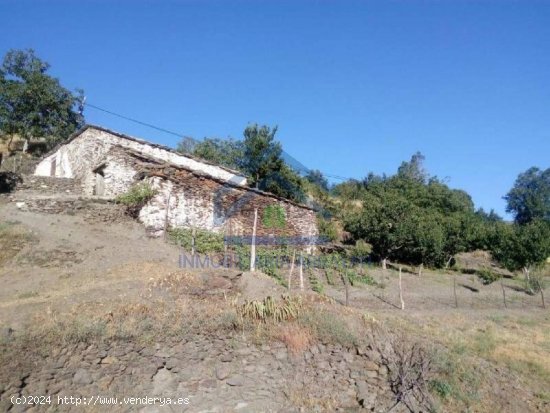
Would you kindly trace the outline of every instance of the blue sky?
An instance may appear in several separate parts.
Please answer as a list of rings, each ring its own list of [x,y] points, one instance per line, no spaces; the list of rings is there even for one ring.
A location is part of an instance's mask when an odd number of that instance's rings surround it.
[[[503,195],[510,189],[518,173],[532,166],[550,167],[550,2],[508,1],[295,1],[51,1],[0,0],[0,54],[11,48],[32,48],[52,65],[51,72],[70,88],[84,88],[89,103],[197,138],[208,136],[240,138],[247,122],[279,125],[278,137],[287,152],[307,166],[340,176],[361,178],[369,172],[392,173],[418,149],[425,155],[428,172],[448,179],[449,186],[468,190],[477,205],[504,214]],[[164,144],[175,145],[178,139],[89,108],[86,112],[87,121]]]

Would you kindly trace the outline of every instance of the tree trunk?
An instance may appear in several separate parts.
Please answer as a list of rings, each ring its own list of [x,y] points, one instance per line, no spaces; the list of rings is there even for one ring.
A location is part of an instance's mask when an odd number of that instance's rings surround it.
[[[422,276],[423,267],[423,263],[421,263],[418,270],[418,276]]]
[[[385,270],[387,269],[387,258],[383,258],[385,259],[382,259],[381,263],[382,265],[382,269]]]
[[[256,232],[257,222],[258,208],[255,208],[254,213],[253,231],[252,234],[251,246],[250,267],[250,271],[253,272],[255,271],[256,251]]]

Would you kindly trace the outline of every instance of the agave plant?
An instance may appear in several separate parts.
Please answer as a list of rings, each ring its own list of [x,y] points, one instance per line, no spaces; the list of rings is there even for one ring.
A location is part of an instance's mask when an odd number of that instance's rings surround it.
[[[264,322],[270,319],[276,322],[280,322],[288,320],[295,319],[298,315],[299,310],[301,306],[301,300],[293,298],[289,296],[282,296],[281,302],[275,300],[270,296],[269,296],[262,300],[246,301],[238,310],[241,316],[257,320]]]

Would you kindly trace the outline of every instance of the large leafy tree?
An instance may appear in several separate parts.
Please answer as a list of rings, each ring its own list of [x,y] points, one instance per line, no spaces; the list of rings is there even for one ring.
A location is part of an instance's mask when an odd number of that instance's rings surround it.
[[[256,124],[246,126],[244,133],[244,150],[241,165],[242,169],[249,175],[251,184],[259,188],[262,182],[273,177],[273,175],[279,173],[283,166],[284,162],[282,158],[282,145],[274,139],[277,131],[277,127],[260,126]]]
[[[50,65],[37,57],[32,49],[22,51],[13,49],[5,55],[0,71],[0,135],[10,143],[16,135],[24,139],[39,137],[45,138],[50,147],[65,139],[83,124],[83,91],[78,91],[74,94],[60,84],[59,80],[47,74]]]
[[[550,221],[550,168],[543,170],[533,167],[518,176],[513,187],[504,198],[507,202],[507,212],[514,214],[515,222],[521,225],[526,224],[534,220],[539,219]]]
[[[184,138],[178,145],[177,149],[183,153],[188,153],[214,163],[238,170],[248,176],[250,185],[259,189],[270,192],[282,197],[291,199],[298,202],[306,201],[304,182],[302,178],[289,166],[285,163],[282,157],[282,145],[274,139],[278,128],[254,124],[246,127],[243,140],[207,138],[199,142],[195,141],[190,138]]]
[[[355,239],[363,239],[372,245],[374,255],[381,260],[391,259],[418,265],[422,264],[439,267],[445,265],[457,253],[487,245],[487,227],[490,221],[480,214],[476,214],[471,197],[464,191],[452,189],[435,177],[430,177],[422,166],[423,156],[417,152],[409,162],[403,162],[396,175],[389,177],[370,174],[360,184],[356,181],[338,185],[334,191],[337,195],[349,198],[351,204],[361,203],[359,208],[349,208],[343,213],[345,226]]]
[[[196,141],[191,138],[184,138],[178,145],[177,150],[183,153],[187,153],[219,165],[234,169],[239,169],[241,160],[242,160],[244,148],[242,142],[232,139],[205,138],[205,139],[199,142]]]
[[[492,252],[496,259],[507,268],[512,271],[522,270],[530,285],[530,273],[532,269],[542,266],[547,258],[550,256],[550,225],[549,221],[537,219],[530,222],[524,225],[515,225],[503,224],[497,227],[492,245]],[[528,288],[532,288],[531,284]]]

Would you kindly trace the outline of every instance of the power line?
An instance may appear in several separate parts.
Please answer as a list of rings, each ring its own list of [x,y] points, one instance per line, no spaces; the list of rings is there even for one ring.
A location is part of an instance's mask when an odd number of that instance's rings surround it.
[[[187,135],[179,133],[154,125],[150,123],[138,120],[97,106],[90,103],[84,102],[84,105],[111,115],[152,129],[181,138],[185,137]],[[297,172],[307,173],[311,171],[312,169],[306,167],[289,154],[285,152],[286,157],[292,160],[300,171]],[[329,174],[322,172],[324,176],[330,178],[344,181],[354,179],[331,174]]]
[[[130,117],[113,112],[108,110],[86,102],[83,104],[95,109],[126,120],[154,129],[161,132],[176,136],[180,138],[184,137],[185,135],[165,129],[166,128],[159,127]]]

